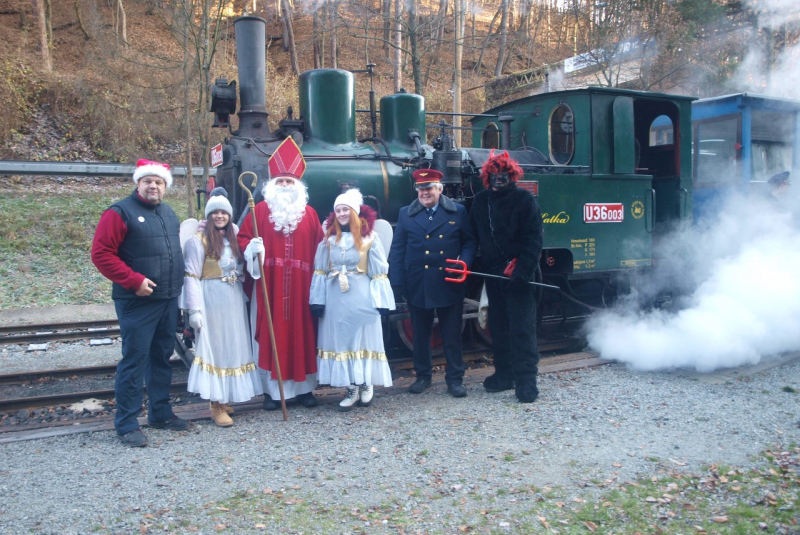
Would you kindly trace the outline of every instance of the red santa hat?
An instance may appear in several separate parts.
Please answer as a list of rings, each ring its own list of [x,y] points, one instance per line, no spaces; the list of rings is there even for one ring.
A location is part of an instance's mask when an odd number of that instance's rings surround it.
[[[138,185],[138,181],[143,177],[148,176],[157,176],[163,179],[166,183],[166,187],[169,188],[173,182],[169,164],[161,163],[145,159],[139,159],[136,165],[136,169],[133,175],[133,182]]]
[[[269,163],[270,176],[272,179],[284,177],[292,178],[297,180],[301,180],[306,168],[306,163],[300,149],[291,137],[287,137],[278,147],[270,158]]]

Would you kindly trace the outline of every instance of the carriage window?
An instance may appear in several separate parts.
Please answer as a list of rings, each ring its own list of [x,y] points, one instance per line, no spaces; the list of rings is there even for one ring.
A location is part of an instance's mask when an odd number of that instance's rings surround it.
[[[705,122],[697,124],[695,144],[695,162],[696,186],[725,185],[735,185],[740,179],[740,171],[737,164],[737,152],[739,147],[738,136],[738,117]]]
[[[574,155],[574,116],[570,107],[565,104],[559,104],[552,112],[550,118],[550,152],[552,161],[556,164],[567,165]]]
[[[649,138],[649,146],[653,147],[654,146],[673,145],[674,141],[674,131],[673,124],[670,118],[665,115],[661,115],[654,120],[650,127]]]
[[[489,123],[484,130],[482,137],[482,148],[493,149],[500,149],[500,132],[498,126],[494,123]]]

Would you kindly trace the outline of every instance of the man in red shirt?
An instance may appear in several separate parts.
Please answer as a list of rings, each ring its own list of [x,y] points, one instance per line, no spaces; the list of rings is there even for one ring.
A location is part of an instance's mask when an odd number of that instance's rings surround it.
[[[91,255],[93,262],[103,276],[112,281],[112,296],[119,322],[122,340],[122,358],[118,363],[115,381],[116,416],[115,427],[120,440],[130,447],[145,447],[148,440],[140,429],[137,418],[141,411],[143,398],[143,380],[148,392],[148,419],[150,427],[184,430],[190,423],[174,415],[169,402],[172,369],[169,360],[174,350],[174,337],[178,316],[178,300],[184,280],[184,263],[179,240],[179,221],[172,209],[162,202],[166,189],[173,183],[169,165],[140,159],[132,178],[137,187],[130,196],[114,204],[101,215],[93,241]]]

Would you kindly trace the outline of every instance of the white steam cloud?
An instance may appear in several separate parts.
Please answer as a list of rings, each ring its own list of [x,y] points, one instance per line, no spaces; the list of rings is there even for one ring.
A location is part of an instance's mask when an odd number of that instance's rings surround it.
[[[655,295],[660,288],[652,287],[644,288],[614,309],[594,315],[587,324],[589,345],[603,357],[623,362],[641,370],[693,368],[701,372],[759,362],[764,357],[787,351],[800,349],[800,232],[798,228],[798,194],[793,193],[777,202],[771,198],[730,198],[713,226],[703,228],[695,227],[676,233],[668,243],[668,254],[656,271],[664,288],[683,287],[687,294],[674,302],[676,310],[640,310],[633,302],[644,295]]]
[[[800,99],[800,69],[796,68],[800,60],[800,42],[785,47],[773,61],[764,44],[749,49],[732,82],[733,87],[736,92],[746,91],[759,93],[777,97]],[[760,27],[777,30],[786,24],[797,23],[800,18],[800,8],[795,0],[760,0],[756,2],[746,2],[758,15],[758,23]]]

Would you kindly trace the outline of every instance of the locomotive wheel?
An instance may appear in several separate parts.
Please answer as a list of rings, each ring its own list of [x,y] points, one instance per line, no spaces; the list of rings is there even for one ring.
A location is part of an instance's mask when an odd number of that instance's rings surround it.
[[[474,327],[482,341],[489,345],[493,344],[492,343],[492,339],[491,334],[489,330],[488,323],[485,328],[481,327],[480,323],[478,318],[473,318],[473,323]]]
[[[414,330],[410,319],[405,319],[398,322],[397,326],[399,336],[406,347],[413,351],[414,337]],[[442,338],[438,323],[438,319],[436,319],[432,328],[431,345],[431,356],[437,356],[443,354],[444,351]],[[461,330],[462,334],[467,320],[462,320],[462,326]]]

